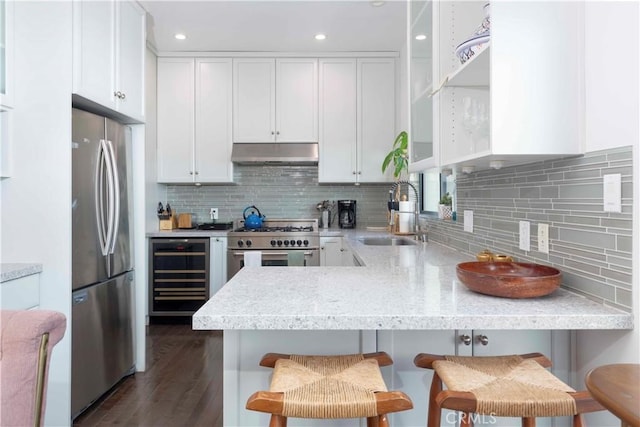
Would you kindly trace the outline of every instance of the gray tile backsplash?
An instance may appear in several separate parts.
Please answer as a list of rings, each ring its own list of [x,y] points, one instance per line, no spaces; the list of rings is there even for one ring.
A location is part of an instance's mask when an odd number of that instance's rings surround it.
[[[386,202],[391,184],[362,184],[357,186],[352,184],[319,184],[317,166],[276,166],[234,165],[234,184],[205,186],[167,185],[167,200],[176,212],[188,212],[194,214],[196,222],[210,222],[209,211],[210,207],[219,207],[219,220],[234,220],[242,218],[243,209],[254,204],[267,218],[319,218],[320,214],[315,205],[324,200],[353,199],[357,201],[356,210],[357,227],[386,225]],[[333,222],[331,227],[337,227],[337,222]]]
[[[630,311],[632,307],[631,287],[632,281],[632,189],[633,175],[632,146],[590,153],[583,156],[552,160],[496,170],[482,171],[457,177],[457,222],[426,218],[431,241],[437,241],[473,255],[484,249],[513,255],[519,261],[537,262],[555,266],[563,272],[563,286],[590,298]],[[622,213],[603,212],[603,174],[622,173]],[[531,251],[525,252],[519,249],[518,225],[520,220],[531,221]],[[547,223],[550,227],[550,255],[538,252],[537,223]],[[474,230],[473,235],[463,231],[464,210],[473,210]]]

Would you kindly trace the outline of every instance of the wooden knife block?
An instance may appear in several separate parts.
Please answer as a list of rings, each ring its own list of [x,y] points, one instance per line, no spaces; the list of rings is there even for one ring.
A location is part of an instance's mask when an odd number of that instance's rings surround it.
[[[172,215],[167,219],[159,219],[159,229],[162,230],[170,230],[178,228],[178,222],[176,216]]]

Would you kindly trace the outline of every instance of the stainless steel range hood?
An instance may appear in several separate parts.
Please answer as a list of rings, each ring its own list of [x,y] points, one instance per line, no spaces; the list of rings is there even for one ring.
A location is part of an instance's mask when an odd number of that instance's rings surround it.
[[[318,165],[318,143],[234,143],[231,158],[232,162],[243,164],[280,164],[303,165]]]

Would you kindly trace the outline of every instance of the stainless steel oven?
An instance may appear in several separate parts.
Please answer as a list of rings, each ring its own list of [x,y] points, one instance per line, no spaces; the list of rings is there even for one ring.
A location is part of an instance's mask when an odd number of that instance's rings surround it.
[[[289,266],[291,260],[295,260],[297,265],[309,266],[320,266],[319,251],[319,235],[317,225],[317,220],[266,220],[260,229],[247,229],[241,226],[228,234],[227,270],[229,279],[235,275],[244,266],[245,252],[261,251],[261,266]]]

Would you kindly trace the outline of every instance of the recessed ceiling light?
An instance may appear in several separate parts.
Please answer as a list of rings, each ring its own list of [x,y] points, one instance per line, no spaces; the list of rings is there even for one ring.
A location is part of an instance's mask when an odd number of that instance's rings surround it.
[[[371,6],[375,7],[379,7],[384,5],[385,3],[385,1],[379,0],[371,0],[370,2]]]
[[[424,34],[419,34],[415,36],[415,39],[420,41],[425,40],[426,40],[427,36]]]
[[[321,33],[317,34],[315,36],[316,41],[317,40],[324,40],[326,39],[326,35]]]
[[[179,40],[185,40],[187,38],[185,34],[180,33],[176,33],[174,37]]]

